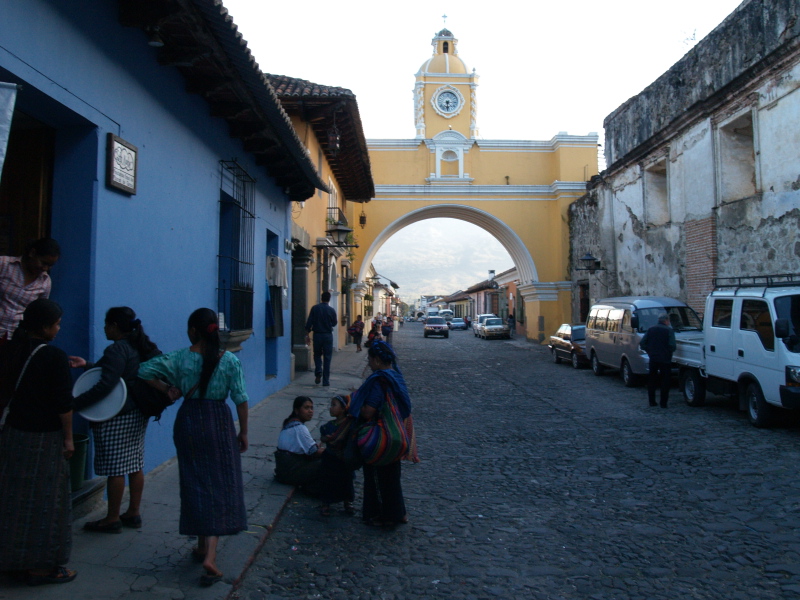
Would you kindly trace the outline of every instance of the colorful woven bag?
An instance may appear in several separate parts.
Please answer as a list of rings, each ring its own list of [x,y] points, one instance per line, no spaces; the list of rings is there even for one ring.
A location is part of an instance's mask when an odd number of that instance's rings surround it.
[[[409,450],[410,442],[406,428],[396,403],[390,391],[385,389],[385,401],[381,407],[376,418],[360,427],[357,436],[357,443],[366,464],[378,466],[388,465],[405,457]]]

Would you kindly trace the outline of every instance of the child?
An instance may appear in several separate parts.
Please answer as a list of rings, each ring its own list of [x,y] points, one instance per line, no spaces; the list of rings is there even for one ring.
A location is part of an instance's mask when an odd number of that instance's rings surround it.
[[[354,419],[347,414],[350,400],[350,395],[339,395],[331,398],[330,409],[330,415],[334,418],[320,428],[322,442],[327,445],[322,455],[322,463],[320,473],[322,505],[320,511],[322,516],[330,516],[330,504],[343,501],[345,512],[349,515],[355,514],[352,502],[354,498],[354,471],[343,462],[342,456]]]
[[[313,496],[318,496],[321,490],[319,473],[321,463],[319,459],[324,451],[313,439],[306,425],[313,417],[313,400],[305,396],[297,396],[294,401],[292,413],[284,420],[283,427],[278,440],[278,448],[275,454],[275,479],[282,483],[298,486],[301,490]]]
[[[373,341],[377,339],[382,339],[379,325],[374,324],[369,332],[367,341],[364,345],[368,348],[372,346]]]

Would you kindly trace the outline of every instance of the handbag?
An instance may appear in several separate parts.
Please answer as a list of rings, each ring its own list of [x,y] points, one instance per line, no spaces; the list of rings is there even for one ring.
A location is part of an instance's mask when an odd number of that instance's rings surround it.
[[[10,405],[14,398],[14,395],[18,389],[24,374],[31,360],[38,350],[47,345],[45,344],[40,344],[34,349],[28,357],[20,373],[15,387],[14,392],[6,405],[0,418],[0,432],[4,428],[5,422],[10,411]]]
[[[357,443],[362,455],[365,464],[380,466],[388,465],[401,459],[408,453],[410,445],[409,436],[397,405],[390,390],[383,383],[385,400],[375,419],[366,423],[358,428]]]

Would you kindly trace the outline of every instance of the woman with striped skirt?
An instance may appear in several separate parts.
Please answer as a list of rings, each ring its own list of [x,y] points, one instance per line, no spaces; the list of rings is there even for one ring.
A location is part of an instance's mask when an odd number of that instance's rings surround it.
[[[58,304],[48,299],[38,299],[27,305],[21,322],[10,343],[4,345],[0,359],[2,370],[2,398],[7,400],[8,413],[0,435],[0,571],[14,573],[32,585],[69,582],[75,578],[77,572],[63,567],[69,560],[72,545],[71,530],[71,506],[68,459],[74,452],[72,428],[72,384],[67,356],[62,350],[48,345],[59,332],[62,312]]]
[[[222,579],[223,575],[216,563],[218,536],[234,534],[246,528],[247,519],[244,501],[240,453],[247,449],[248,409],[244,378],[239,360],[229,352],[221,352],[216,312],[206,308],[196,310],[190,317],[188,323],[189,348],[161,355],[141,364],[138,377],[169,394],[169,386],[158,379],[168,380],[183,393],[184,400],[176,416],[173,434],[179,464],[181,508],[179,532],[183,535],[198,536],[198,545],[192,552],[194,558],[202,563],[205,571],[200,580],[200,585],[209,586]],[[229,395],[235,405],[239,422],[238,436],[226,400]]]

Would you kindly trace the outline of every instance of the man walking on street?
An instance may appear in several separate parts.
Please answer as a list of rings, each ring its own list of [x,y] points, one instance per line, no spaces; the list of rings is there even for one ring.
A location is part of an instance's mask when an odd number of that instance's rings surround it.
[[[661,408],[667,408],[668,395],[671,383],[671,369],[672,355],[676,348],[675,336],[666,313],[659,314],[657,324],[649,328],[638,345],[649,355],[648,397],[650,406],[656,406],[656,388],[661,388],[660,404]]]
[[[322,379],[322,386],[330,386],[330,370],[333,348],[333,329],[337,323],[337,316],[335,310],[328,304],[331,298],[331,293],[327,291],[322,293],[320,303],[312,307],[305,327],[306,333],[306,343],[308,344],[311,339],[309,334],[313,331],[313,351],[315,370],[315,383],[319,384]]]

